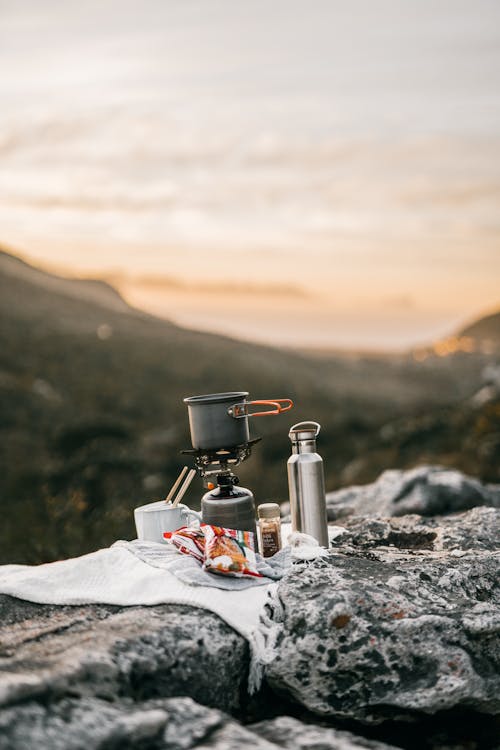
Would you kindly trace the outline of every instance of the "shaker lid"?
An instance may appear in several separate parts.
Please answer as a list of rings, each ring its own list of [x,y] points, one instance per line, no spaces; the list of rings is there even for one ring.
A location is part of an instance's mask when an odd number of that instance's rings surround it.
[[[257,509],[258,517],[261,518],[274,518],[280,516],[280,506],[276,503],[265,503],[259,505]]]
[[[290,428],[289,435],[290,440],[294,443],[302,441],[315,440],[319,433],[321,428],[317,422],[309,421],[304,421],[294,425]]]

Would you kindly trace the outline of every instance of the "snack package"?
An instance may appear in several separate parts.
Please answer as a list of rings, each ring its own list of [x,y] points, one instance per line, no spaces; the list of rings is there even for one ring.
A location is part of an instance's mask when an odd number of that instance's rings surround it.
[[[239,577],[263,577],[257,570],[254,548],[254,533],[247,531],[237,530],[203,524],[203,531],[205,535],[205,554],[204,569],[210,572],[225,575]]]
[[[188,527],[182,527],[173,532],[164,532],[163,537],[172,542],[181,553],[191,555],[200,562],[204,562],[205,538],[203,531],[198,528]]]

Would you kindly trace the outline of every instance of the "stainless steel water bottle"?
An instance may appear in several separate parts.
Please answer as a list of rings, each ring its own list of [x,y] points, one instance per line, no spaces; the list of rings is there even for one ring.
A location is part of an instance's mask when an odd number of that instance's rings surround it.
[[[324,475],[323,460],[316,451],[316,439],[320,431],[320,425],[315,422],[301,422],[291,427],[289,434],[292,444],[292,454],[287,463],[292,530],[308,534],[315,538],[322,547],[329,547]]]

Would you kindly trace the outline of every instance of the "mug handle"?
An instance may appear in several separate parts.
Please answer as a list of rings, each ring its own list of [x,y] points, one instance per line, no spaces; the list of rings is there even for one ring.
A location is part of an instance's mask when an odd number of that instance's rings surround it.
[[[228,409],[228,414],[234,418],[252,417],[274,415],[287,411],[293,407],[293,401],[290,399],[275,399],[271,400],[256,400],[235,404]],[[249,412],[248,409],[252,405],[267,405],[275,408],[264,411]]]
[[[189,517],[191,516],[193,517],[200,522],[202,521],[202,517],[200,512],[197,512],[186,507],[187,508],[181,508],[181,515],[186,516],[189,522]]]

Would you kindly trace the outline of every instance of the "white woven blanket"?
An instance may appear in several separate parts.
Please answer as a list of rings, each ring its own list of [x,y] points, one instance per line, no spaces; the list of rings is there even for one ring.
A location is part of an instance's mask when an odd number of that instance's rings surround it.
[[[250,642],[252,657],[249,681],[250,693],[259,687],[263,666],[272,658],[274,650],[273,630],[277,624],[270,621],[264,607],[265,602],[270,598],[276,599],[277,582],[238,590],[224,590],[215,586],[195,585],[185,582],[168,570],[168,566],[159,565],[154,553],[149,563],[145,561],[149,556],[132,551],[134,543],[117,543],[113,546],[79,557],[35,566],[21,565],[0,565],[0,593],[37,603],[61,605],[76,605],[98,603],[125,606],[139,605],[180,604],[203,608],[213,612]],[[317,547],[310,549],[306,537],[306,544],[299,553],[299,559],[313,559],[317,554],[326,552]],[[290,526],[283,526],[287,533]],[[298,539],[299,546],[304,540]]]
[[[251,640],[259,619],[259,614],[273,584],[254,587],[239,591],[227,591],[209,586],[195,586],[185,583],[169,571],[146,563],[124,546],[116,545],[79,557],[36,566],[16,565],[0,565],[0,593],[39,603],[62,605],[79,605],[89,603],[100,603],[127,606],[133,605],[184,604],[204,608],[214,612],[244,637]]]

